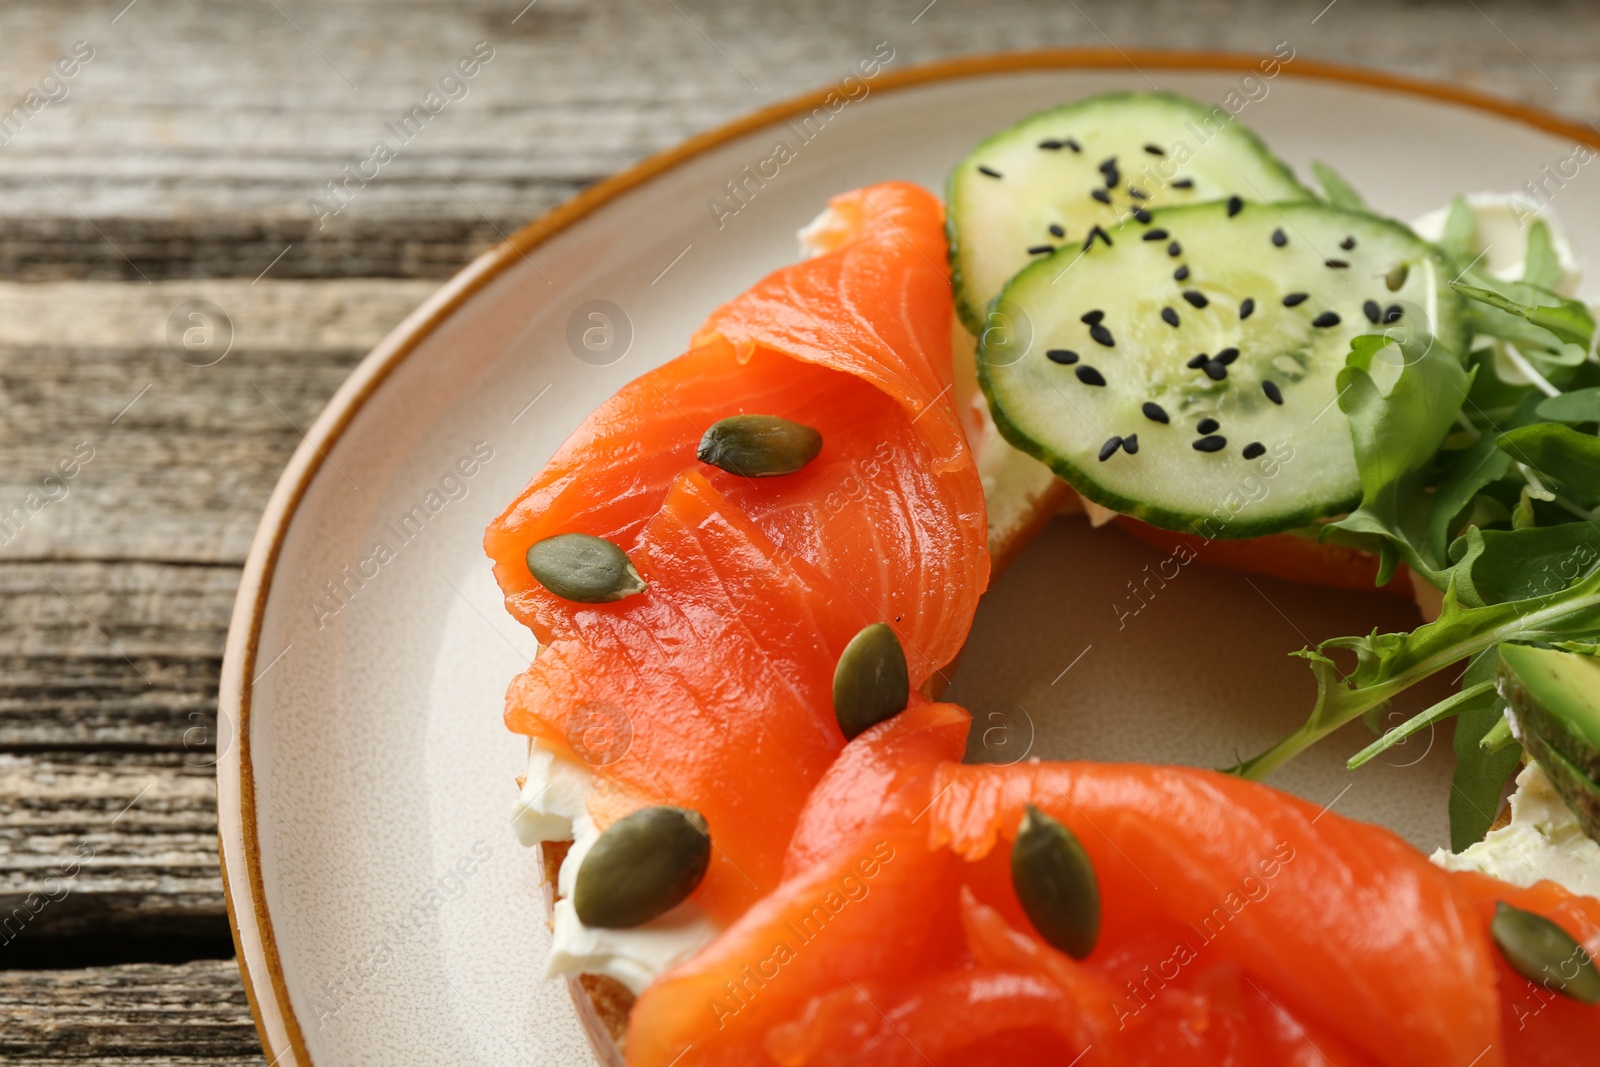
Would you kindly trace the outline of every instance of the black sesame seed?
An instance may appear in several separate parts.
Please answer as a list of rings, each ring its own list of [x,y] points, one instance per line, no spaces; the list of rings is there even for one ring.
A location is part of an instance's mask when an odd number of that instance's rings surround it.
[[[1210,363],[1210,357],[1208,353],[1199,353],[1188,361],[1186,365],[1189,369],[1199,369]]]
[[[1115,156],[1101,163],[1098,168],[1102,174],[1107,188],[1113,188],[1120,182],[1120,172],[1117,166]]]
[[[1063,141],[1050,139],[1038,142],[1038,148],[1046,150],[1058,150],[1063,147]]]
[[[1252,315],[1255,308],[1255,303],[1253,298],[1245,298],[1241,303],[1239,311],[1239,318],[1242,320],[1247,319]]]
[[[1397,304],[1393,304],[1384,309],[1383,320],[1384,324],[1391,324],[1400,320],[1403,316],[1404,312],[1401,306]]]
[[[1288,239],[1282,228],[1274,229],[1271,239],[1272,243],[1278,247],[1283,247],[1288,243]]]
[[[1380,323],[1383,313],[1381,306],[1374,300],[1368,299],[1363,304],[1363,312],[1371,324],[1376,324]]]
[[[1151,143],[1143,146],[1145,152],[1157,156],[1165,156],[1165,149],[1157,145]]]
[[[1098,168],[1103,174],[1117,169],[1116,156],[1110,157],[1098,164]]]
[[[1202,435],[1212,434],[1220,427],[1220,423],[1214,418],[1207,417],[1199,421],[1196,427],[1196,432]]]
[[[1203,294],[1193,289],[1183,290],[1182,297],[1195,308],[1203,308],[1207,307],[1209,302],[1207,297]]]
[[[1284,307],[1295,307],[1305,302],[1309,297],[1307,293],[1301,292],[1295,292],[1287,295],[1281,300]]]
[[[1252,442],[1243,448],[1241,454],[1247,460],[1254,459],[1264,454],[1265,450],[1265,446],[1259,442]]]
[[[1175,280],[1181,282],[1187,280],[1190,275],[1190,268],[1185,264],[1178,267],[1174,272],[1173,276]]]
[[[1230,218],[1236,215],[1243,209],[1243,202],[1241,198],[1237,196],[1231,196],[1227,202],[1227,213]]]
[[[1163,229],[1158,228],[1149,230],[1142,234],[1142,239],[1146,241],[1157,241],[1166,239],[1169,235],[1167,231]]]
[[[1099,460],[1103,462],[1107,460],[1119,450],[1124,445],[1124,439],[1120,436],[1112,436],[1106,440],[1099,451],[1098,456]]]
[[[1048,228],[1051,235],[1057,238],[1064,238],[1066,234],[1065,229],[1060,224],[1051,224]]]
[[[1149,420],[1165,424],[1171,422],[1168,414],[1160,405],[1153,402],[1145,402],[1142,406],[1142,412]]]
[[[1108,328],[1100,324],[1095,324],[1090,327],[1090,335],[1093,340],[1105,347],[1114,347],[1115,343],[1114,338]]]
[[[1062,140],[1062,144],[1073,152],[1077,153],[1081,152],[1081,146],[1077,141],[1069,137]]]
[[[1096,238],[1102,240],[1107,247],[1111,247],[1113,242],[1108,233],[1101,227],[1096,224],[1089,232],[1085,240],[1083,247],[1085,251],[1089,250],[1092,246]]]
[[[1194,183],[1192,179],[1185,178],[1173,181],[1170,185],[1174,188],[1185,189],[1193,189]]]
[[[1219,351],[1215,356],[1215,360],[1225,366],[1230,365],[1235,362],[1240,353],[1239,349],[1235,347],[1228,347]]]
[[[1320,314],[1312,320],[1312,326],[1320,328],[1327,328],[1339,325],[1341,321],[1341,317],[1335,312],[1331,311],[1327,311]]]
[[[1123,446],[1124,451],[1131,455],[1137,454],[1139,447],[1137,434],[1133,434],[1126,437],[1123,441]]]
[[[1340,242],[1341,249],[1348,251],[1356,247],[1357,243],[1356,239],[1352,236],[1348,236]]]
[[[1103,375],[1094,367],[1086,365],[1079,365],[1075,372],[1078,379],[1084,384],[1094,386],[1103,386],[1107,384]]]
[[[990,177],[998,179],[1003,177],[1001,173],[985,165],[979,165],[977,169],[980,173]]]
[[[1227,366],[1214,360],[1205,364],[1204,369],[1208,377],[1215,381],[1221,381],[1227,378]]]
[[[1192,444],[1193,448],[1199,451],[1209,453],[1217,452],[1225,448],[1227,443],[1224,437],[1217,435],[1209,435],[1195,440]]]
[[[1029,255],[1035,255],[1048,254],[1055,251],[1055,246],[1047,244],[1031,246],[1027,249]]]
[[[1092,198],[1103,204],[1109,205],[1111,201],[1109,193],[1105,189],[1097,188],[1090,192]]]
[[[1140,189],[1130,185],[1127,190],[1129,196],[1136,199],[1143,200],[1148,199],[1148,194]]]
[[[1178,327],[1180,324],[1180,318],[1177,312],[1171,307],[1164,307],[1160,313],[1162,320],[1172,327]]]
[[[1135,206],[1131,212],[1134,218],[1142,224],[1148,224],[1153,221],[1153,215],[1147,210],[1141,207]]]
[[[1087,325],[1094,325],[1100,323],[1104,318],[1105,313],[1103,310],[1095,309],[1080,316],[1080,321]]]
[[[1333,269],[1347,269],[1350,265],[1347,261],[1340,259],[1328,259],[1324,261],[1326,266]]]
[[[1079,362],[1079,354],[1073,350],[1063,349],[1049,349],[1046,353],[1047,358],[1053,362],[1064,365],[1069,365]]]
[[[1284,403],[1281,391],[1278,385],[1273,380],[1264,380],[1262,383],[1262,388],[1265,394],[1274,404],[1281,405]]]
[[[1176,257],[1182,254],[1182,245],[1175,240],[1168,244],[1167,249],[1169,256]]]

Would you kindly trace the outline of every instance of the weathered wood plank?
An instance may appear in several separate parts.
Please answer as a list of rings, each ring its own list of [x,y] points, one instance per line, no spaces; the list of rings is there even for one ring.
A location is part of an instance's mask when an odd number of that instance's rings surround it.
[[[112,22],[99,3],[7,4],[0,11],[0,106],[9,108],[82,38],[95,53],[66,84],[67,98],[26,116],[0,152],[0,277],[254,276],[287,248],[274,276],[446,276],[491,240],[598,178],[760,104],[835,80],[879,41],[892,42],[897,67],[967,52],[1071,45],[1267,51],[1283,40],[1305,55],[1466,84],[1587,119],[1600,119],[1600,84],[1589,73],[1600,10],[1582,2],[1389,5],[1378,0],[1340,0],[1335,5],[1193,0],[1042,5],[1020,0],[861,3],[857,0],[815,0],[783,5],[629,3],[625,0],[476,0],[461,5],[285,2],[275,5],[140,4]],[[488,63],[406,142],[389,130],[482,41],[494,51]],[[397,152],[324,228],[307,203],[384,138]]]
[[[94,932],[152,934],[193,931],[196,920],[215,928],[225,921],[216,846],[215,776],[206,753],[198,750],[187,753],[46,753],[0,754],[0,809],[8,813],[0,828],[0,943]]]
[[[143,563],[0,562],[0,753],[36,750],[149,749],[188,753],[191,762],[209,765],[221,653],[239,573],[237,566],[178,566]]]
[[[115,1064],[142,1067],[167,1064],[260,1065],[264,1062],[236,965],[232,960],[206,960],[178,965],[147,964],[53,971],[0,971],[0,1060],[41,1065]]]
[[[215,563],[242,563],[262,505],[301,435],[358,359],[436,287],[429,281],[248,282],[0,284],[0,516],[0,559],[149,559]],[[190,354],[186,363],[169,348],[168,327],[176,309],[197,299],[221,308],[209,340],[219,355],[231,330],[232,348],[215,366],[198,366],[210,353]],[[179,337],[192,322],[180,314]]]

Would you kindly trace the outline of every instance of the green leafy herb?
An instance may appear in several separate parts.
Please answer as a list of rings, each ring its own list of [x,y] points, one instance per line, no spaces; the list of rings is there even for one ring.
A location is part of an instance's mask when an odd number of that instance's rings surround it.
[[[1523,296],[1535,296],[1548,298],[1552,303],[1531,303],[1516,299],[1493,289],[1451,281],[1451,288],[1469,298],[1524,319],[1533,325],[1549,331],[1564,344],[1581,346],[1585,355],[1593,339],[1595,324],[1591,310],[1580,301],[1560,296],[1546,289],[1540,289],[1527,283],[1513,283]]]
[[[1548,225],[1543,219],[1534,221],[1529,230],[1525,253],[1523,281],[1548,289],[1553,289],[1559,284],[1564,273],[1556,253]]]
[[[1546,484],[1584,507],[1592,507],[1600,503],[1600,438],[1580,432],[1560,423],[1546,422],[1509,431],[1498,438],[1498,447],[1517,461],[1537,471]]]
[[[1436,455],[1468,393],[1474,373],[1463,368],[1458,358],[1430,337],[1404,338],[1397,344],[1381,334],[1354,338],[1347,365],[1338,378],[1339,402],[1348,419],[1354,440],[1363,494],[1358,511],[1325,527],[1322,536],[1376,552],[1380,557],[1379,585],[1388,584],[1400,559],[1429,577],[1449,568],[1441,547],[1427,542],[1433,500],[1423,492]],[[1392,380],[1386,394],[1379,386],[1380,377]]]
[[[1464,196],[1458,196],[1452,200],[1438,245],[1446,254],[1460,263],[1466,263],[1474,257],[1471,248],[1476,236],[1476,217],[1472,208]]]
[[[1536,408],[1536,413],[1539,418],[1551,421],[1578,424],[1600,421],[1600,386],[1577,389],[1544,399]]]
[[[1330,166],[1320,161],[1313,161],[1310,168],[1324,191],[1327,202],[1341,209],[1361,211],[1367,210],[1366,202],[1358,192]]]
[[[1600,632],[1600,570],[1592,570],[1586,577],[1557,593],[1482,607],[1461,606],[1453,584],[1447,588],[1439,618],[1410,632],[1335,638],[1295,654],[1310,662],[1320,690],[1308,722],[1284,741],[1233,769],[1251,778],[1262,778],[1336,729],[1396,697],[1424,679],[1482,653],[1501,642],[1540,643],[1592,638]],[[1356,666],[1345,673],[1329,654],[1338,651],[1355,654]],[[1487,727],[1471,739],[1476,743],[1487,731]]]

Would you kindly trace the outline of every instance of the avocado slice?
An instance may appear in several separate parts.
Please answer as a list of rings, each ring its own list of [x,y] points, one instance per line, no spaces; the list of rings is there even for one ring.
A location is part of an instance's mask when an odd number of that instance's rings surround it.
[[[1499,691],[1511,706],[1523,731],[1535,733],[1593,783],[1600,782],[1600,657],[1531,646],[1501,644],[1497,681]]]
[[[1576,815],[1586,835],[1600,842],[1600,659],[1588,655],[1531,646],[1500,645],[1497,678],[1499,692],[1508,701],[1526,752],[1541,765],[1557,792]]]

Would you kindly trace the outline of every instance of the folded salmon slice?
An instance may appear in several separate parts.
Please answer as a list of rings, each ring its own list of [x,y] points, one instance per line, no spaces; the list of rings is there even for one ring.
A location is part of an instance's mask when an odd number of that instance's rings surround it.
[[[713,863],[695,898],[724,922],[777,885],[784,846],[811,789],[845,743],[831,711],[831,678],[840,651],[869,619],[838,585],[803,560],[783,558],[776,546],[698,472],[681,473],[636,542],[633,559],[650,593],[573,612],[572,631],[545,648],[507,694],[506,724],[594,766],[598,783],[588,807],[601,828],[643,805],[668,804],[693,808],[706,817],[713,843]],[[598,743],[585,731],[602,730]]]
[[[1574,1063],[1589,1060],[1600,1037],[1600,1011],[1557,996],[1513,972],[1491,941],[1488,924],[1500,900],[1546,916],[1600,953],[1600,901],[1572,896],[1549,882],[1524,890],[1485,877],[1442,872],[1389,831],[1339,817],[1264,786],[1204,771],[1128,764],[1034,763],[1005,768],[927,763],[929,752],[878,753],[878,773],[898,759],[924,763],[898,769],[899,781],[927,782],[925,804],[904,797],[884,806],[875,831],[870,813],[858,805],[842,825],[815,799],[795,832],[782,886],[698,955],[644,992],[630,1028],[629,1061],[633,1065],[774,1063],[794,1067],[868,1062],[893,1065],[1079,1064],[1085,1067],[1306,1065],[1444,1067]],[[1090,854],[1100,883],[1103,910],[1100,940],[1087,959],[1076,961],[1039,941],[1016,899],[1010,876],[1010,842],[1029,802],[1069,825]],[[915,883],[886,882],[849,908],[872,944],[897,949],[876,959],[866,946],[816,941],[770,972],[731,1018],[708,1009],[707,1000],[724,980],[738,989],[739,962],[770,955],[773,940],[813,908],[815,887],[845,874],[849,850],[823,847],[830,833],[844,840],[894,839],[898,872],[915,874]],[[850,765],[888,737],[886,732],[849,745],[817,793],[850,796]],[[906,912],[927,917],[919,940]]]
[[[942,208],[932,194],[905,183],[888,183],[836,198],[830,206],[839,221],[833,250],[780,270],[711,316],[688,353],[629,384],[592,415],[487,531],[485,544],[510,610],[546,644],[572,628],[578,608],[544,591],[528,574],[523,555],[532,542],[571,530],[607,537],[629,552],[680,471],[696,468],[786,553],[813,564],[846,588],[870,619],[892,625],[905,648],[916,685],[955,659],[989,574],[982,486],[949,397],[951,303],[944,254]],[[813,426],[823,434],[823,453],[799,474],[751,480],[698,464],[694,454],[703,432],[721,418],[744,413],[777,415]]]
[[[757,1064],[769,1061],[764,1051],[767,1032],[804,1001],[796,991],[813,991],[875,976],[910,976],[921,964],[939,918],[925,891],[946,881],[952,856],[927,849],[925,824],[930,780],[938,761],[958,757],[964,749],[971,716],[950,704],[921,704],[862,734],[841,754],[808,803],[791,850],[796,869],[779,890],[758,903],[686,965],[668,972],[646,989],[632,1010],[627,1049],[629,1064]]]

